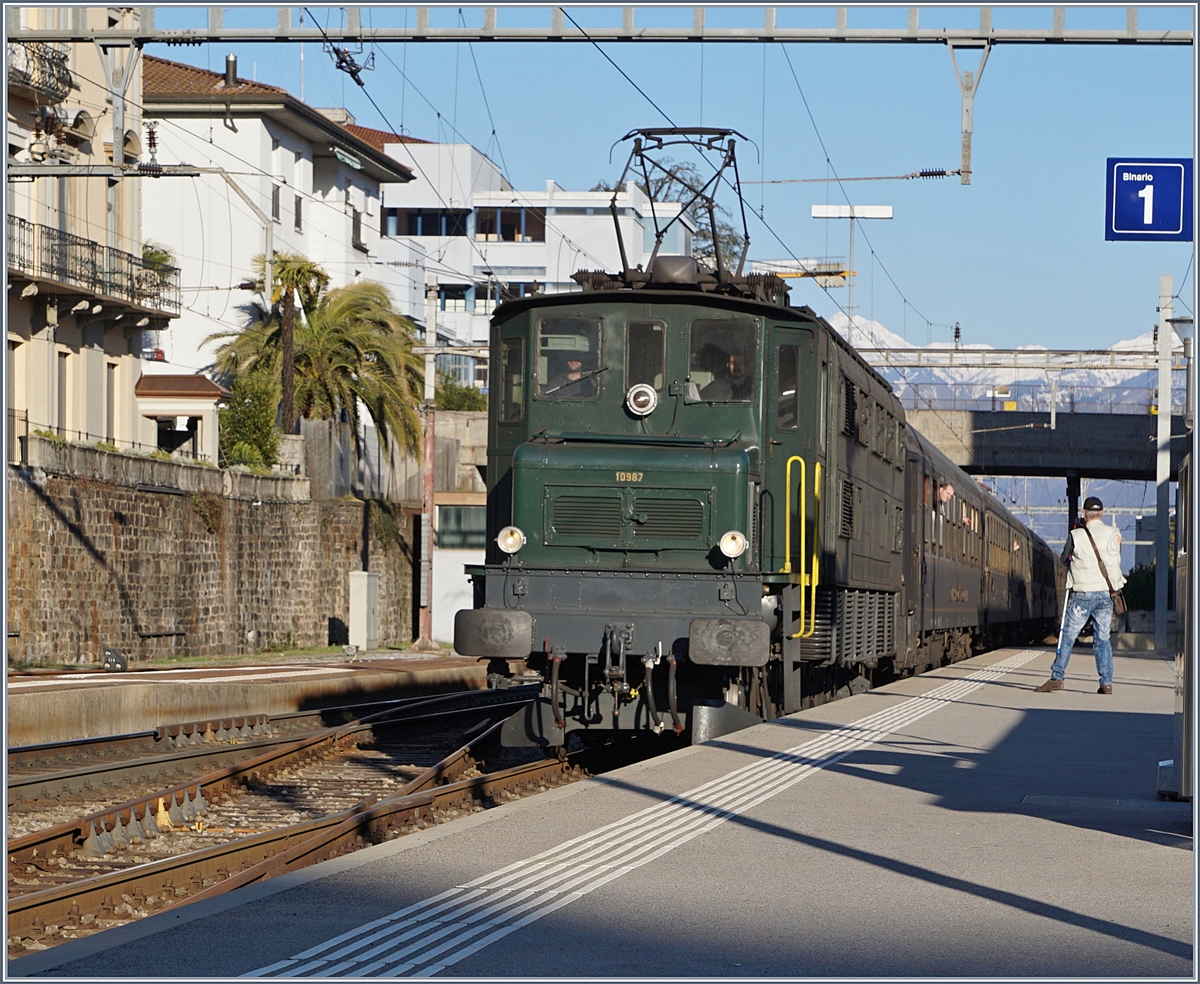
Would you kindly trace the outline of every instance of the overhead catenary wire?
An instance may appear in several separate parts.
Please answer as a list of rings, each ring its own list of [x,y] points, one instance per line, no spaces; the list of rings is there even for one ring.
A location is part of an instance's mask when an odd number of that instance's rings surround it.
[[[231,149],[213,141],[211,136],[207,139],[167,117],[160,117],[161,121],[167,124],[182,138],[188,141],[197,141],[195,149],[208,153],[215,151],[222,153],[243,165],[250,170],[229,172],[232,176],[263,177],[286,183],[286,177],[266,169],[242,157]],[[329,210],[340,216],[345,216],[342,207],[298,186],[288,184],[291,189],[304,200]],[[106,91],[111,93],[103,81],[89,78],[81,73],[75,73],[79,77],[97,85]],[[474,282],[477,278],[464,271],[459,271],[450,269],[454,275],[465,279],[469,282]],[[146,116],[146,107],[135,100],[127,100]],[[233,205],[240,213],[248,215],[241,204]]]
[[[671,116],[630,77],[579,24],[566,9],[560,7],[564,14],[586,39],[672,127],[678,127]],[[823,151],[827,165],[841,185],[825,145],[785,47],[783,51],[794,81],[803,101],[808,115]],[[931,326],[932,321],[924,316],[907,298],[894,279],[881,258],[878,263],[902,300]],[[770,234],[797,264],[804,269],[797,256],[765,219],[761,214],[759,220]],[[853,320],[843,306],[829,291],[828,287],[822,287],[826,295],[853,325]],[[864,231],[864,236],[872,253],[878,259],[873,246]],[[743,207],[746,205],[740,188],[735,190]],[[850,198],[842,189],[848,203]],[[712,167],[711,160],[704,158]],[[729,186],[727,179],[724,183]]]
[[[825,158],[827,166],[837,182],[848,205],[852,203],[835,169],[801,85],[786,46],[780,46],[798,92],[801,98]],[[880,258],[879,264],[900,297],[926,322],[927,326],[931,326],[935,323],[919,311],[906,296],[895,281],[887,267]],[[878,257],[864,227],[861,232],[873,256]]]
[[[148,113],[144,104],[132,99],[127,96],[126,101],[137,108],[143,116],[150,115],[171,127],[180,134],[200,142],[203,147],[216,150],[239,162],[250,170],[244,172],[232,171],[228,172],[231,176],[266,177],[286,183],[286,177],[263,168],[253,162],[242,157],[232,150],[190,130],[168,117],[156,117],[153,110]],[[321,197],[289,183],[289,188],[306,200],[338,214],[344,214],[341,207]],[[116,95],[103,81],[91,78],[82,73],[73,70],[73,75],[98,86],[111,94]]]
[[[378,48],[381,54],[401,76],[407,86],[411,86],[417,94],[436,115],[439,125],[446,125],[452,134],[465,143],[470,144],[470,139],[445,119],[434,103],[409,79],[404,71],[388,54],[383,48]],[[492,126],[501,160],[501,174],[509,185],[515,201],[526,207],[535,207],[515,186],[507,167],[498,135],[495,130],[488,101],[485,94],[484,99],[489,115],[489,122]],[[551,229],[576,251],[598,266],[602,266],[603,262],[573,240],[548,216],[545,219],[547,229]],[[482,90],[482,79],[480,83]]]
[[[401,146],[405,148],[411,160],[423,178],[427,181],[443,207],[449,210],[450,206],[442,195],[436,182],[431,181],[412,152],[408,144],[401,142]],[[354,79],[359,85],[364,96],[366,97],[380,117],[392,132],[395,132],[395,127],[371,94],[368,90],[365,84],[357,75],[353,75]],[[486,269],[491,266],[490,262],[488,258],[475,241],[469,237],[467,237],[469,245],[479,257]],[[467,277],[469,283],[486,282],[480,281],[478,277],[473,274],[462,274]],[[444,122],[444,117],[428,99],[425,99],[437,114],[439,120]],[[515,197],[519,194],[516,190],[511,188],[512,182],[506,176],[505,180],[509,185],[514,194],[514,201],[518,200]],[[329,44],[333,47],[332,43],[323,29],[319,28]],[[459,134],[459,132],[452,122],[450,126],[452,132]],[[348,71],[350,70],[344,68],[340,58],[338,68]],[[395,67],[395,62],[388,56],[388,61]],[[561,235],[561,231],[551,224],[552,228]],[[601,262],[588,254],[590,258],[598,263]],[[530,204],[527,201],[523,203],[527,206]],[[581,252],[586,252],[580,247]]]

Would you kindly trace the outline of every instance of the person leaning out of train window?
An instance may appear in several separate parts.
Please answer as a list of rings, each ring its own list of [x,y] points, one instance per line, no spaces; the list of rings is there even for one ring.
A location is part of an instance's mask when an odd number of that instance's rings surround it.
[[[741,353],[731,353],[719,367],[717,376],[699,392],[704,401],[723,402],[749,399],[753,392],[753,377],[747,372],[746,359]]]
[[[586,376],[585,361],[582,354],[575,352],[569,352],[557,372],[552,375],[544,393],[560,398],[586,399],[596,395],[596,377]]]
[[[1051,668],[1051,678],[1035,689],[1044,693],[1061,689],[1073,645],[1090,616],[1094,626],[1093,647],[1099,682],[1098,694],[1112,694],[1113,661],[1110,637],[1113,614],[1111,591],[1119,590],[1126,580],[1120,570],[1122,537],[1116,527],[1103,523],[1104,508],[1100,499],[1093,496],[1084,501],[1084,524],[1070,532],[1063,551],[1063,559],[1068,568],[1067,582],[1068,596],[1056,656]]]

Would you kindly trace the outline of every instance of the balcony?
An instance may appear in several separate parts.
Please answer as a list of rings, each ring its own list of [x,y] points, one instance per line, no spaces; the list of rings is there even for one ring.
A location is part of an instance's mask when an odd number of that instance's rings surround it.
[[[72,86],[72,79],[67,67],[68,53],[65,45],[36,42],[8,42],[8,83],[10,87],[26,90],[50,102],[59,102],[66,98]]]
[[[152,314],[177,317],[181,307],[180,270],[176,267],[150,261],[50,227],[29,222],[9,214],[7,230],[8,269],[36,280],[83,290],[99,298],[127,302]]]

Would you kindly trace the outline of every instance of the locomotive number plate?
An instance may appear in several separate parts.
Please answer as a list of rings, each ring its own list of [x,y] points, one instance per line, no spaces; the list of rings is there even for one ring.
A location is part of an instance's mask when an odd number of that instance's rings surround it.
[[[636,472],[618,471],[614,474],[617,482],[641,482],[643,478],[643,472]]]

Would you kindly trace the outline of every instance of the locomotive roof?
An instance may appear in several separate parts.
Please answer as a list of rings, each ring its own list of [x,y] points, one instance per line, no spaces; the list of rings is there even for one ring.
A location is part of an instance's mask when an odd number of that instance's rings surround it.
[[[639,303],[690,304],[696,306],[746,311],[766,317],[818,323],[823,320],[809,307],[793,308],[749,298],[692,290],[643,288],[637,289],[588,290],[528,296],[505,302],[496,308],[492,317],[493,323],[499,323],[532,308],[586,304],[606,304]]]
[[[792,307],[740,296],[697,290],[659,289],[648,287],[635,290],[623,288],[535,295],[504,302],[493,311],[492,324],[498,324],[531,309],[582,304],[608,304],[637,303],[688,304],[725,310],[738,310],[779,321],[787,320],[818,325],[826,328],[834,342],[888,393],[892,392],[891,384],[853,348],[839,332],[808,306]]]

